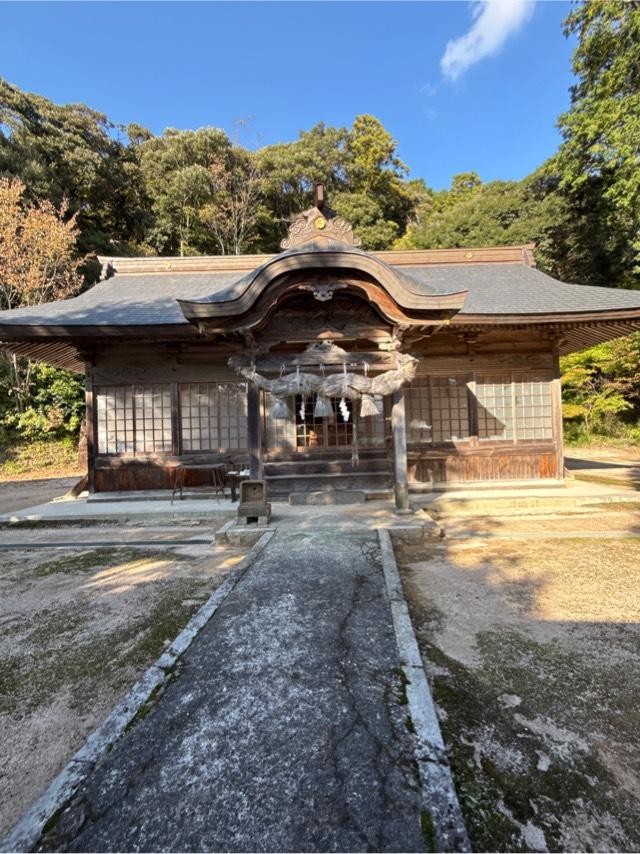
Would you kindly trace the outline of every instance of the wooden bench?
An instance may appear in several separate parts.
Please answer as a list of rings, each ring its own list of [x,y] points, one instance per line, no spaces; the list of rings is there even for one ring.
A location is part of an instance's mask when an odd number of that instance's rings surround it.
[[[224,462],[214,463],[181,462],[171,465],[172,485],[171,505],[174,501],[176,492],[178,490],[182,501],[186,474],[189,471],[207,471],[211,473],[212,484],[217,498],[220,494],[225,499],[224,487],[228,481],[227,473],[229,468],[229,464]],[[233,493],[236,491],[232,483],[231,492],[233,501]]]

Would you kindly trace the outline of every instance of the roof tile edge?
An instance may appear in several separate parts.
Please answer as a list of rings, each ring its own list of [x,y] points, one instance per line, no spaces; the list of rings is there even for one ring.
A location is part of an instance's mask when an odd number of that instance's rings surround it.
[[[370,253],[376,258],[392,266],[424,266],[486,264],[523,264],[534,268],[533,243],[513,246],[444,249],[390,250]],[[178,273],[225,272],[249,272],[278,256],[274,255],[257,255],[225,256],[151,257],[120,257],[98,256],[103,266],[109,264],[113,271],[120,274]]]

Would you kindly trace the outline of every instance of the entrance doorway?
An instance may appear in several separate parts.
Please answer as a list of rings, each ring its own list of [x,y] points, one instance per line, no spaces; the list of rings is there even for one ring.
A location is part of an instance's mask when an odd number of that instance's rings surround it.
[[[349,416],[346,422],[340,409],[340,399],[336,398],[329,399],[333,413],[323,417],[316,416],[315,412],[317,400],[317,395],[303,399],[301,395],[295,397],[295,407],[296,446],[299,451],[310,448],[326,448],[351,446],[353,436],[353,408],[352,401],[347,399],[344,403]]]
[[[354,407],[352,401],[344,400],[350,418],[345,422],[340,407],[340,398],[331,398],[332,415],[321,418],[315,417],[316,396],[306,398],[304,404],[304,419],[302,415],[302,396],[287,398],[284,410],[280,408],[277,415],[274,415],[275,397],[267,393],[263,398],[264,430],[263,434],[265,443],[264,447],[266,454],[282,454],[316,450],[321,451],[340,449],[346,451],[353,445],[353,427]],[[385,421],[382,398],[376,398],[379,404],[380,414],[357,419],[358,447],[373,449],[385,447]]]

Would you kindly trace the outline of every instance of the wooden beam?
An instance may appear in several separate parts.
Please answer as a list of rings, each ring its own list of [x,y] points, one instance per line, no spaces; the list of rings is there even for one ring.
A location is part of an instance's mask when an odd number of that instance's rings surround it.
[[[392,409],[391,413],[394,453],[394,488],[396,512],[404,514],[411,513],[409,500],[408,481],[407,455],[406,418],[404,388],[402,387],[392,393]]]
[[[254,382],[247,382],[247,438],[248,444],[250,479],[261,480],[263,476],[262,437],[262,422],[260,410],[260,390]]]
[[[354,368],[362,370],[364,363],[375,370],[390,370],[396,368],[396,361],[393,356],[384,352],[370,351],[348,351],[346,356],[328,354],[321,359],[317,354],[309,353],[273,353],[264,356],[240,355],[231,357],[228,362],[231,367],[249,367],[255,362],[256,369],[260,371],[279,372],[281,368],[290,369],[295,367],[320,368],[342,370],[345,361],[348,368]]]

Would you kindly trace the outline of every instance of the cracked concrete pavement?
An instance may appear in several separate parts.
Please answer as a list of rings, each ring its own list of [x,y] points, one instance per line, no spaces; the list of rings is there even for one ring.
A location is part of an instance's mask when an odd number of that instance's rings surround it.
[[[186,652],[174,679],[149,710],[92,771],[68,807],[55,820],[37,850],[94,851],[423,851],[420,789],[389,606],[384,587],[375,532],[339,533],[327,529],[300,533],[279,531]]]

